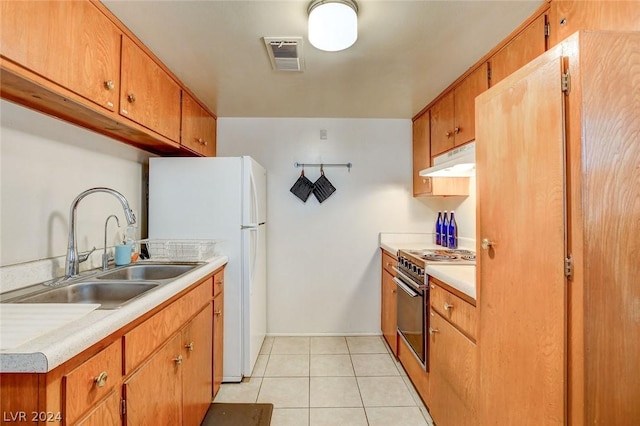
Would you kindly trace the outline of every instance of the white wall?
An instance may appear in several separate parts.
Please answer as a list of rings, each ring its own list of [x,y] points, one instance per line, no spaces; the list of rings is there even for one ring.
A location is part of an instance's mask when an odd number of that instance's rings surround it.
[[[455,216],[458,227],[458,236],[476,240],[476,178],[471,176],[469,184],[469,197],[434,197],[428,201],[430,206],[437,210],[446,211],[450,212],[455,210]]]
[[[267,214],[268,276],[268,333],[273,334],[315,334],[380,333],[380,255],[378,245],[378,232],[430,232],[436,217],[426,201],[412,198],[411,121],[375,119],[314,119],[218,118],[218,156],[250,155],[266,167],[268,174]],[[305,204],[288,191],[302,171],[294,167],[295,162],[320,163],[354,163],[351,172],[344,168],[327,168],[324,173],[338,190],[321,205],[313,196]],[[307,168],[306,174],[313,182],[319,175],[319,168]],[[320,140],[320,129],[327,129],[328,140]]]
[[[0,101],[1,126],[0,131],[0,266],[66,255],[70,205],[74,198],[84,190],[101,185],[121,191],[143,221],[143,170],[149,154],[111,139],[8,102]],[[95,246],[101,249],[104,243],[104,222],[108,215],[116,213],[123,228],[117,229],[114,220],[109,224],[108,245],[116,244],[126,225],[121,205],[113,196],[106,194],[92,194],[80,202],[77,212],[78,250],[83,251]]]

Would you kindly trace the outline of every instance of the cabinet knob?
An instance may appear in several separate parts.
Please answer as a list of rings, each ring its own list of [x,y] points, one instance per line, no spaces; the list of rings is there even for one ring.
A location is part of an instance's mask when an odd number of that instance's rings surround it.
[[[183,359],[182,355],[179,355],[173,359],[174,363],[177,365],[181,365],[183,361]]]
[[[453,309],[454,306],[453,305],[446,302],[444,304],[444,309],[445,311],[449,311]]]
[[[435,289],[435,285],[431,284],[430,287],[431,289]]]
[[[431,327],[429,327],[429,334],[434,335],[434,334],[439,332],[439,330],[437,329],[435,329]]]
[[[397,291],[395,288],[392,290],[392,294],[393,292],[394,294],[398,292]]]
[[[132,93],[127,96],[127,99],[129,103],[134,103],[136,99],[135,95]]]
[[[191,343],[185,344],[185,348],[189,351],[190,351],[190,352],[194,350],[194,342],[189,342]]]
[[[218,310],[214,312],[216,316],[221,316],[222,314],[222,310]]]
[[[222,281],[217,281],[216,284],[221,286],[222,284],[223,286],[224,281],[220,280]]]
[[[445,133],[445,135],[448,139],[449,138],[451,137],[452,133],[448,131]]]
[[[96,386],[99,387],[104,387],[106,384],[108,377],[108,375],[106,371],[102,371],[94,380]]]
[[[458,125],[457,127],[454,128],[454,132],[455,134],[459,134],[459,133],[461,129]]]
[[[104,85],[105,89],[110,90],[114,90],[115,86],[115,84],[112,80],[108,80],[104,82]]]
[[[494,242],[491,241],[487,238],[483,238],[481,241],[481,247],[483,250],[487,250],[488,249],[494,245]]]

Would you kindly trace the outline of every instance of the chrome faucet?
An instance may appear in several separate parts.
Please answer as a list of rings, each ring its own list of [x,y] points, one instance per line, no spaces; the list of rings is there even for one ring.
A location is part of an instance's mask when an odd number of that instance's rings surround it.
[[[122,205],[127,222],[130,226],[136,223],[136,219],[134,214],[130,207],[128,202],[122,194],[112,189],[103,187],[98,187],[86,190],[77,196],[73,201],[70,208],[70,220],[68,242],[68,247],[65,266],[65,278],[78,275],[80,263],[86,260],[91,252],[85,255],[79,255],[77,252],[76,229],[76,212],[79,202],[88,195],[97,192],[102,192],[110,194],[116,197]]]
[[[108,267],[109,256],[107,252],[107,229],[108,223],[111,218],[115,218],[118,227],[120,226],[119,224],[119,220],[117,216],[112,214],[113,215],[108,216],[105,222],[104,237],[104,249],[102,257],[102,269],[106,271]]]

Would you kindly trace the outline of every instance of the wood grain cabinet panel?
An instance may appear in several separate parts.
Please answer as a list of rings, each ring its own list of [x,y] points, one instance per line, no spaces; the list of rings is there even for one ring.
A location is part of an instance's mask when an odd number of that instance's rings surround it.
[[[0,5],[1,35],[0,47],[2,56],[34,72],[51,81],[67,88],[81,96],[108,110],[113,111],[117,108],[119,88],[121,32],[104,14],[88,1],[2,1]]]
[[[120,107],[120,114],[176,142],[180,142],[181,110],[181,88],[159,65],[131,40],[127,37],[123,37],[122,44]]]
[[[431,158],[435,157],[455,147],[469,142],[475,139],[475,96],[488,89],[488,64],[483,63],[463,80],[452,90],[447,93],[431,107]]]
[[[432,106],[430,111],[431,121],[430,120],[431,128],[431,146],[431,157],[434,157],[454,147],[454,134],[453,130],[454,124],[454,92],[450,91]]]
[[[469,426],[477,424],[476,412],[477,376],[477,353],[475,344],[446,320],[436,312],[432,311],[430,315],[430,333],[429,337],[430,351],[430,374],[431,414],[435,423],[441,426]]]
[[[454,90],[454,124],[453,128],[454,140],[454,146],[459,146],[475,140],[475,97],[488,89],[488,68],[487,63],[483,63],[463,80]]]
[[[490,70],[490,85],[493,86],[518,69],[522,67],[546,51],[546,34],[545,30],[546,20],[546,15],[541,15],[532,22],[495,54],[489,60]]]
[[[215,297],[213,301],[213,383],[212,395],[215,396],[218,392],[222,383],[223,375],[224,332],[224,291],[220,291]]]
[[[431,280],[430,287],[430,303],[432,310],[437,311],[440,315],[465,334],[466,336],[475,341],[477,333],[476,308],[466,301],[435,284]]]
[[[398,338],[397,333],[397,285],[393,280],[394,276],[389,273],[386,269],[382,269],[382,307],[381,326],[383,336],[391,349],[393,354],[397,357],[397,342]]]
[[[119,389],[114,390],[92,410],[75,425],[78,426],[118,426],[122,424],[121,415],[121,401]]]
[[[185,328],[182,332],[183,362],[183,375],[182,379],[183,393],[183,426],[199,426],[212,401],[212,381],[213,329],[211,320],[213,307],[210,302]]]
[[[124,383],[124,396],[126,403],[125,424],[132,426],[161,424],[172,425],[182,425],[182,373],[183,365],[180,357],[183,357],[182,338],[181,334],[177,334],[160,349],[134,374]]]
[[[213,289],[212,278],[210,278],[167,307],[124,335],[125,355],[124,369],[126,374],[130,374],[134,370],[163,342],[179,329],[207,300],[211,300]]]
[[[430,180],[426,177],[419,176],[420,171],[431,166],[430,126],[430,112],[427,111],[413,121],[413,149],[412,153],[413,157],[413,195],[417,196],[426,194],[430,194],[431,190]]]
[[[182,106],[182,136],[181,145],[203,156],[216,156],[216,119],[212,116],[191,97],[187,93],[183,93]]]
[[[550,45],[554,46],[578,30],[636,31],[640,31],[640,2],[635,0],[627,1],[609,0],[605,1],[567,0],[552,0],[550,6],[549,16],[550,30]]]
[[[106,348],[67,374],[63,376],[64,420],[71,425],[109,393],[114,387],[119,385],[122,377],[122,349],[120,340],[117,340]],[[118,408],[116,414],[120,413]]]

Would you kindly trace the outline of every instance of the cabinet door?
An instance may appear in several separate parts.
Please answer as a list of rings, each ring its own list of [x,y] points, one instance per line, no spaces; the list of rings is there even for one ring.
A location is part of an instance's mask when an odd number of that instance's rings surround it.
[[[564,274],[565,242],[564,133],[564,94],[561,87],[562,59],[556,49],[551,55],[544,55],[477,98],[477,161],[479,238],[486,239],[487,250],[480,250],[479,315],[478,339],[480,382],[478,408],[480,424],[531,424],[564,425],[566,338],[565,331],[567,311],[566,282]]]
[[[477,424],[476,411],[477,379],[477,358],[476,345],[445,320],[439,314],[432,312],[430,316],[430,373],[431,414],[436,424],[443,426],[468,426]]]
[[[191,150],[204,156],[215,156],[216,146],[216,120],[205,110],[190,96],[186,92],[183,96],[182,121],[182,138],[181,142],[183,146]]]
[[[120,114],[178,143],[180,135],[181,106],[181,90],[177,83],[148,55],[127,37],[122,37],[122,44],[121,87],[120,96]]]
[[[74,425],[79,426],[117,426],[122,424],[121,421],[120,411],[121,407],[120,402],[120,394],[118,391],[114,390],[88,414],[81,420]],[[68,422],[65,424],[72,424],[74,423]]]
[[[640,31],[640,1],[595,1],[573,0],[552,0],[549,15],[550,30],[550,44],[552,47],[578,30],[633,31]]]
[[[119,385],[122,377],[122,341],[118,339],[100,352],[92,357],[70,372],[64,375],[62,388],[64,396],[63,401],[65,420],[69,424],[73,424],[103,398],[113,390],[114,386]],[[115,413],[118,418],[119,409]]]
[[[454,90],[454,124],[453,128],[454,134],[454,146],[458,146],[469,142],[475,139],[475,97],[488,89],[488,71],[487,64],[483,63],[480,67],[475,70],[464,79]]]
[[[453,131],[454,123],[454,91],[450,92],[433,105],[430,111],[431,115],[430,123],[431,127],[430,131],[431,137],[431,157],[434,157],[454,147],[454,135]]]
[[[3,56],[48,79],[109,110],[114,111],[118,100],[120,61],[120,32],[110,20],[88,1],[2,1],[0,6],[1,32],[0,49]]]
[[[499,51],[489,59],[491,71],[490,83],[492,86],[502,80],[516,70],[527,64],[538,56],[545,52],[546,47],[545,24],[546,15],[541,15]]]
[[[216,395],[222,382],[223,374],[223,364],[224,318],[224,291],[222,291],[213,299],[213,334],[213,387],[213,395]]]
[[[425,177],[419,176],[419,171],[429,167],[431,162],[430,143],[430,114],[428,110],[413,122],[413,194],[416,196],[429,193],[431,187],[429,178]]]
[[[163,424],[170,425],[177,425],[182,424],[182,385],[181,381],[183,352],[181,334],[177,334],[155,354],[130,378],[124,384],[124,396],[126,400],[126,411],[125,415],[126,425],[134,426]]]
[[[212,305],[210,302],[187,326],[182,332],[183,342],[183,355],[184,359],[182,383],[183,387],[183,425],[187,426],[200,424],[206,413],[212,401],[212,345],[213,341],[212,316]]]
[[[393,280],[393,276],[383,269],[382,272],[382,315],[381,322],[382,332],[384,337],[396,357],[397,355],[397,291],[395,282]]]

